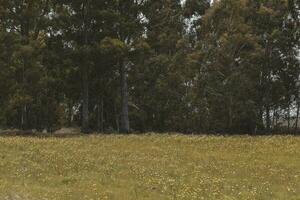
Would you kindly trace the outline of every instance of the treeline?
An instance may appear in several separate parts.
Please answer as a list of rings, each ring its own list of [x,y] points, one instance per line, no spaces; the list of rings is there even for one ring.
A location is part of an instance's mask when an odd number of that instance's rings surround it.
[[[83,132],[96,131],[118,131],[122,132],[141,131],[220,132],[244,132],[269,131],[284,127],[291,131],[298,128],[300,97],[299,66],[300,0],[220,0],[210,4],[210,0],[107,0],[0,0],[0,127],[5,128],[52,130],[66,126],[80,126]]]

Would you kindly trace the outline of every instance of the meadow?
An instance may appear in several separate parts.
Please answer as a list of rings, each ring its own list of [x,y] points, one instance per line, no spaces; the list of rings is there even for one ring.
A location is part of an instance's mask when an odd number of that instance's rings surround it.
[[[178,134],[166,135],[148,134],[144,135],[81,135],[69,137],[28,137],[6,136],[0,137],[0,199],[11,200],[70,200],[103,200],[191,200],[195,199],[250,200],[293,200],[300,199],[300,137],[292,136],[187,136]]]

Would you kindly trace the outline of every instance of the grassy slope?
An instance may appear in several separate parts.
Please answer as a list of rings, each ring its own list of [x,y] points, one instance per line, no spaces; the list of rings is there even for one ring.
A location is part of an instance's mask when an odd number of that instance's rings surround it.
[[[81,136],[70,138],[46,138],[0,137],[0,199],[55,199],[59,200],[68,199],[115,199],[120,200],[133,199],[189,199],[278,199],[287,200],[300,199],[300,137],[285,136],[259,137],[183,136],[179,135],[167,136],[154,135],[142,136],[122,136]]]

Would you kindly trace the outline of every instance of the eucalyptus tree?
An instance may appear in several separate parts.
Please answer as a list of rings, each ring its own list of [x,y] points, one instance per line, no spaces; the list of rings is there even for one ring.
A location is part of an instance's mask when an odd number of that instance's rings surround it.
[[[271,117],[275,115],[278,109],[289,109],[295,89],[295,83],[299,76],[299,66],[296,59],[296,43],[297,39],[295,36],[296,26],[291,23],[289,19],[291,15],[288,8],[289,2],[285,0],[275,1],[241,1],[223,0],[215,3],[212,7],[201,20],[204,28],[200,32],[203,38],[199,43],[199,48],[204,56],[204,68],[207,68],[208,79],[205,81],[207,86],[206,92],[209,97],[209,105],[212,127],[220,127],[220,130],[241,130],[252,131],[265,128],[268,130],[272,129]]]
[[[128,75],[130,75],[130,70],[134,68],[132,60],[132,53],[134,50],[134,43],[141,38],[144,33],[142,8],[144,5],[144,1],[129,0],[131,1],[110,1],[108,9],[111,15],[111,19],[105,23],[112,28],[107,30],[111,32],[103,41],[101,48],[108,53],[111,57],[115,58],[116,62],[114,63],[119,67],[120,85],[120,97],[121,102],[120,123],[120,131],[125,133],[130,131],[129,114],[129,100]]]
[[[55,25],[57,30],[57,34],[61,36],[65,50],[68,52],[71,68],[81,80],[80,94],[81,98],[81,127],[83,132],[89,132],[90,128],[89,122],[90,110],[90,95],[89,91],[91,86],[92,81],[90,79],[91,73],[95,64],[94,52],[100,42],[106,36],[106,31],[103,22],[108,14],[105,10],[106,6],[111,1],[79,0],[74,1],[56,1],[55,6],[53,11],[54,15]],[[73,104],[77,101],[76,100],[73,100]],[[75,84],[73,82],[67,84]]]
[[[47,39],[46,30],[48,26],[50,7],[52,3],[48,0],[44,0],[40,1],[34,0],[23,1],[19,0],[9,0],[11,1],[1,0],[0,8],[1,6],[0,19],[2,28],[7,34],[14,35],[19,38],[19,41],[12,45],[19,46],[15,50],[13,54],[15,61],[11,68],[13,68],[15,82],[11,96],[12,109],[11,112],[17,114],[13,117],[19,120],[17,120],[18,127],[25,129],[36,126],[37,120],[34,116],[40,113],[39,109],[43,84],[42,81],[46,70],[43,64],[43,50],[47,47],[45,43]]]
[[[261,81],[259,86],[257,89],[260,94],[260,101],[265,114],[265,119],[266,129],[270,131],[271,125],[271,119],[272,109],[274,110],[273,115],[280,109],[287,110],[287,114],[288,129],[290,125],[290,108],[293,101],[293,95],[295,90],[296,82],[299,78],[299,64],[296,58],[296,47],[299,40],[296,33],[298,29],[295,23],[294,15],[289,8],[291,1],[283,0],[279,1],[261,1],[258,8],[256,8],[256,13],[253,14],[254,22],[253,26],[254,32],[259,38],[259,42],[264,50],[264,56],[260,63],[261,69]],[[281,92],[277,91],[281,88]]]

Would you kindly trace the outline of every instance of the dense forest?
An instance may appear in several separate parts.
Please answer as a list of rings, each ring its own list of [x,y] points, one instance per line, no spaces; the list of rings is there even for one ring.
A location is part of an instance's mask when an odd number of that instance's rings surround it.
[[[212,3],[208,0],[17,0],[0,0],[0,127],[27,130],[33,129],[50,131],[63,127],[81,127],[83,132],[98,131],[142,132],[151,131],[163,132],[178,131],[187,133],[214,132],[250,133],[280,130],[295,131],[300,125],[298,121],[300,110],[300,69],[299,56],[300,34],[300,0],[219,0]]]

